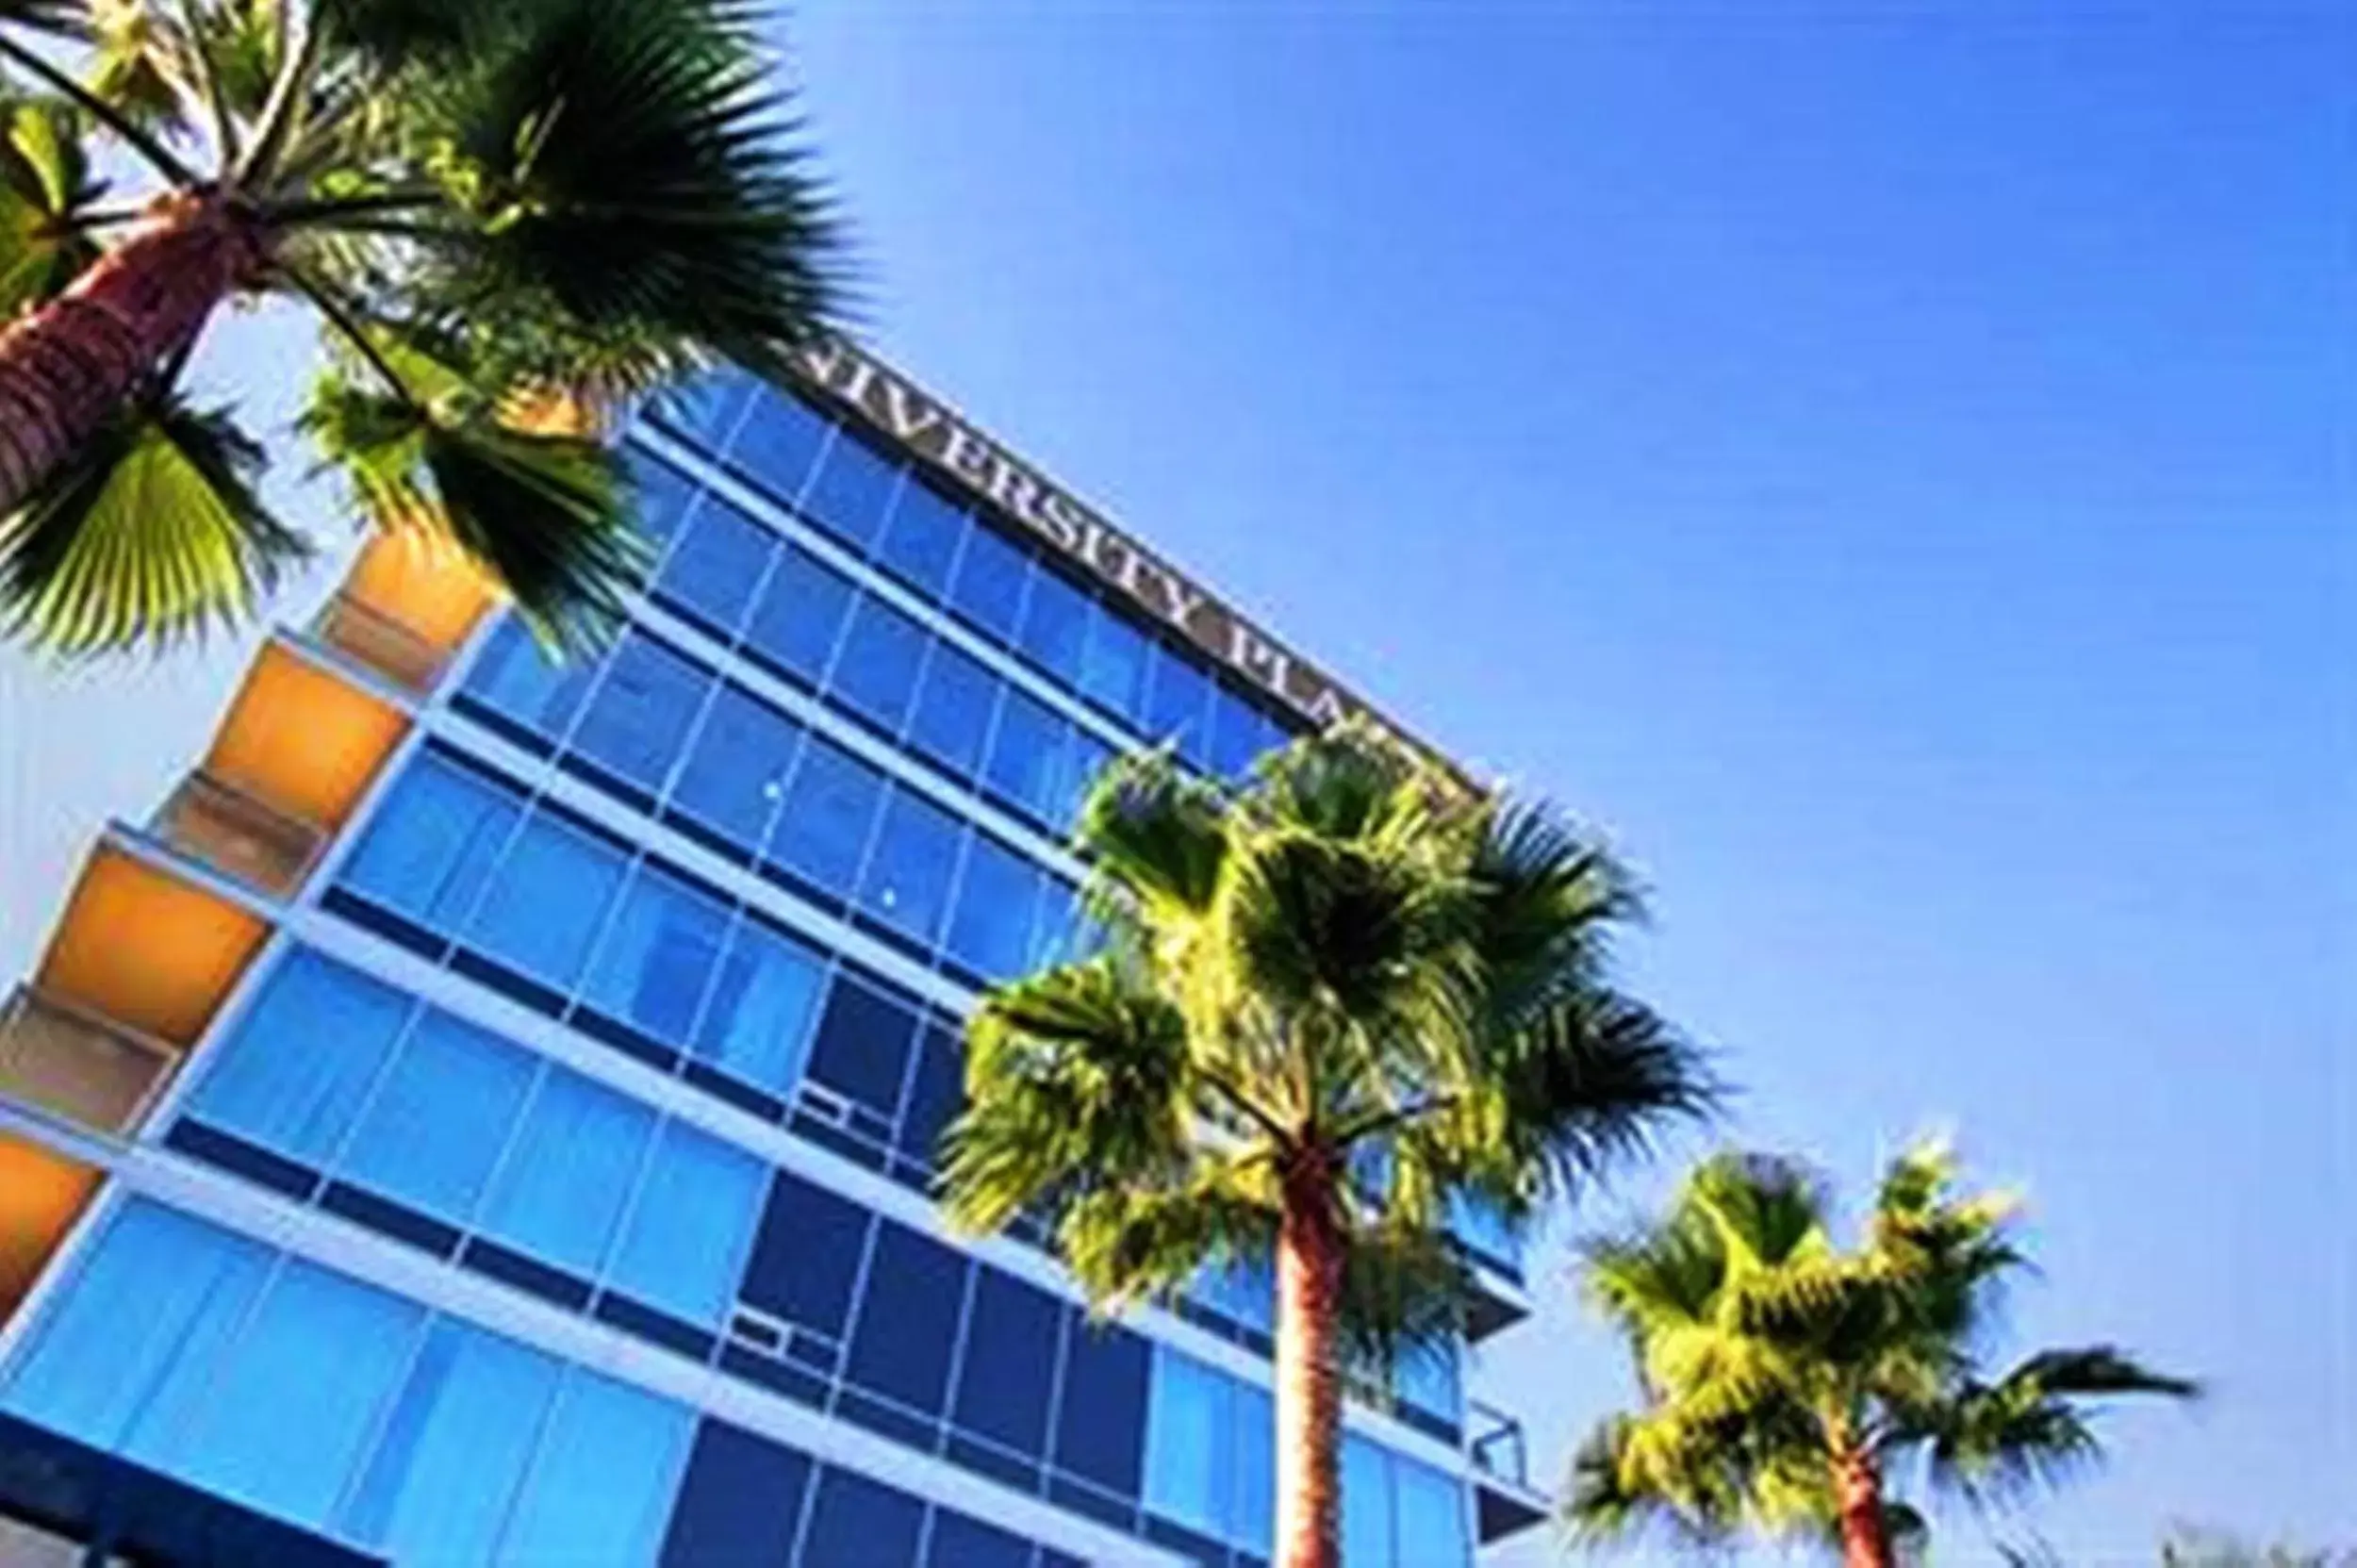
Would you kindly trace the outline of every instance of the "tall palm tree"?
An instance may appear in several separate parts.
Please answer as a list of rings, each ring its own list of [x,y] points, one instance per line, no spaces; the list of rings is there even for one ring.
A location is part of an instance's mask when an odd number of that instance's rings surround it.
[[[543,633],[561,639],[610,615],[636,560],[619,473],[600,437],[622,401],[726,358],[763,370],[833,320],[841,293],[838,233],[760,58],[752,11],[736,0],[0,0],[0,619],[28,641],[73,652],[167,642],[248,609],[305,541],[271,517],[255,493],[264,448],[225,411],[191,409],[181,391],[186,363],[225,304],[277,298],[313,314],[329,348],[303,426],[379,524],[445,530],[476,557]],[[119,195],[94,168],[130,169],[136,190]]]
[[[1274,753],[1235,791],[1181,775],[1162,752],[1122,758],[1094,790],[1077,839],[1095,867],[1087,902],[1104,938],[1098,952],[994,990],[970,1025],[966,1110],[948,1135],[945,1192],[952,1217],[972,1231],[993,1231],[1029,1211],[1049,1218],[1058,1249],[1085,1289],[1107,1310],[1178,1292],[1208,1266],[1275,1263],[1278,1557],[1290,1568],[1330,1568],[1338,1560],[1340,1404],[1349,1352],[1410,1353],[1454,1325],[1465,1279],[1443,1223],[1451,1197],[1472,1196],[1519,1222],[1551,1194],[1644,1145],[1657,1117],[1701,1108],[1707,1089],[1692,1050],[1607,979],[1607,941],[1638,909],[1627,877],[1607,853],[1542,806],[1464,791],[1361,728],[1344,727]]]
[[[1604,1421],[1575,1457],[1566,1513],[1579,1532],[1610,1539],[1654,1525],[1705,1542],[1743,1532],[1816,1536],[1838,1543],[1848,1568],[1889,1568],[1898,1545],[1925,1532],[1925,1515],[1896,1494],[1909,1473],[1983,1505],[2005,1503],[2100,1455],[2086,1400],[2121,1395],[2191,1395],[2193,1383],[2150,1370],[2111,1345],[2037,1351],[1993,1377],[1985,1369],[1999,1291],[2026,1263],[2011,1233],[2016,1202],[2002,1193],[1958,1194],[1954,1157],[1942,1144],[1924,1143],[1888,1165],[1862,1238],[1845,1252],[1832,1237],[1826,1192],[1809,1172],[1784,1157],[1729,1152],[1691,1173],[1665,1217],[1632,1233],[1591,1240],[1583,1263],[1587,1292],[1629,1340],[1644,1397],[1640,1409]]]

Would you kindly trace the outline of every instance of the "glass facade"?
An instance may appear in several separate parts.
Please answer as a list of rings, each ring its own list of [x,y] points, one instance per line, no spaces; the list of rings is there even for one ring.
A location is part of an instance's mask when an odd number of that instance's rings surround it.
[[[1096,1324],[1043,1256],[1018,1266],[950,1240],[927,1204],[939,1134],[961,1102],[961,1020],[982,985],[1087,947],[1065,834],[1086,782],[1119,747],[1164,740],[1205,774],[1235,776],[1287,730],[1268,707],[986,518],[794,397],[726,380],[673,409],[632,448],[659,555],[646,600],[602,655],[557,668],[507,619],[481,628],[304,887],[136,1146],[182,1178],[225,1183],[243,1220],[129,1179],[93,1211],[38,1312],[0,1347],[0,1412],[362,1553],[404,1563],[946,1563],[1040,1568],[1161,1551],[1227,1568],[1264,1562],[1274,1527],[1269,1280],[1251,1271],[1210,1275],[1169,1312]],[[1467,1563],[1473,1528],[1459,1358],[1446,1353],[1360,1378],[1344,1491],[1353,1568]],[[857,1431],[862,1462],[778,1431]],[[1512,1242],[1470,1215],[1464,1232],[1485,1256]]]

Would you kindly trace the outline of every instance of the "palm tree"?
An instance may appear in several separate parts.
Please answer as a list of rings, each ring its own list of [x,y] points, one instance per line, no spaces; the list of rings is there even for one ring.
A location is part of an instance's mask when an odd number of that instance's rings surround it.
[[[0,618],[28,641],[73,653],[170,641],[250,608],[305,541],[271,517],[255,492],[264,449],[223,410],[190,408],[182,388],[189,358],[225,303],[280,299],[314,315],[329,347],[303,426],[379,525],[443,530],[471,553],[544,634],[560,641],[608,618],[637,560],[619,470],[600,437],[625,401],[727,358],[764,371],[832,321],[841,292],[837,229],[766,76],[744,0],[0,0]],[[92,172],[102,164],[136,175],[126,200]]]
[[[2190,1396],[2193,1383],[2151,1371],[2111,1345],[2037,1351],[1992,1378],[1984,1368],[1998,1292],[2026,1263],[2010,1231],[2016,1202],[2003,1193],[1957,1194],[1955,1159],[1942,1144],[1924,1143],[1889,1164],[1862,1239],[1846,1252],[1832,1238],[1826,1193],[1809,1172],[1784,1157],[1729,1152],[1701,1164],[1657,1224],[1588,1243],[1584,1265],[1587,1292],[1629,1340],[1644,1398],[1640,1409],[1604,1421],[1575,1457],[1566,1511],[1575,1529],[1593,1538],[1623,1537],[1653,1523],[1689,1539],[1714,1541],[1743,1531],[1814,1535],[1839,1543],[1848,1568],[1888,1568],[1898,1545],[1925,1533],[1925,1515],[1895,1494],[1907,1468],[1979,1505],[2003,1504],[2100,1455],[2086,1400],[2137,1393]]]
[[[1338,1560],[1340,1403],[1349,1353],[1409,1354],[1454,1327],[1465,1276],[1442,1226],[1451,1197],[1471,1197],[1521,1222],[1547,1197],[1644,1145],[1657,1117],[1702,1107],[1707,1091],[1693,1052],[1655,1015],[1608,983],[1607,941],[1639,908],[1626,875],[1607,852],[1542,806],[1464,791],[1362,728],[1343,727],[1272,754],[1233,792],[1182,774],[1159,751],[1118,760],[1092,793],[1077,840],[1094,866],[1087,903],[1103,937],[1098,952],[993,990],[969,1026],[966,1110],[948,1135],[944,1191],[952,1218],[972,1232],[993,1231],[1029,1212],[1048,1219],[1058,1251],[1105,1311],[1178,1292],[1205,1267],[1275,1264],[1278,1558],[1289,1568],[1330,1568]]]

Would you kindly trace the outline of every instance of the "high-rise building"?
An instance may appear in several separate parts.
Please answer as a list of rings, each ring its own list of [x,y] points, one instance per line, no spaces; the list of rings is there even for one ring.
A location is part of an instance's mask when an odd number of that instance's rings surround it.
[[[273,635],[244,677],[203,761],[149,821],[106,829],[0,1031],[0,1562],[179,1564],[880,1564],[1258,1563],[1271,1552],[1270,1290],[1264,1277],[1206,1278],[1184,1304],[1096,1325],[1036,1238],[953,1239],[927,1197],[936,1135],[960,1098],[960,1022],[981,988],[1078,941],[1067,824],[1082,782],[1117,750],[1163,739],[1206,775],[1232,775],[1286,735],[1361,705],[1317,668],[892,370],[846,346],[811,352],[792,391],[726,378],[628,437],[659,565],[608,653],[555,668],[461,562],[416,538],[378,537],[310,626]],[[1468,1407],[1455,1361],[1358,1379],[1344,1445],[1346,1556],[1355,1568],[1442,1568],[1539,1517],[1511,1422]],[[1471,1213],[1459,1228],[1481,1281],[1475,1340],[1528,1311],[1512,1245]]]

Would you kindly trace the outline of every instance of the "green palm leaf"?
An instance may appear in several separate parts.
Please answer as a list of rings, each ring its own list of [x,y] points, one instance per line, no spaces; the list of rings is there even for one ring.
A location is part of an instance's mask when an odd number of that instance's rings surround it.
[[[65,37],[82,38],[88,35],[90,24],[88,0],[0,0],[0,25],[12,25]]]
[[[99,196],[103,188],[91,178],[71,111],[61,105],[38,102],[0,104],[0,322],[55,296],[96,257],[96,247],[75,227],[79,212]]]
[[[255,487],[263,465],[263,450],[219,411],[199,412],[169,401],[126,413],[92,442],[24,509],[0,523],[0,610],[13,635],[63,654],[89,654],[146,643],[162,647],[248,614],[288,566],[305,557],[306,547],[265,510]]]

